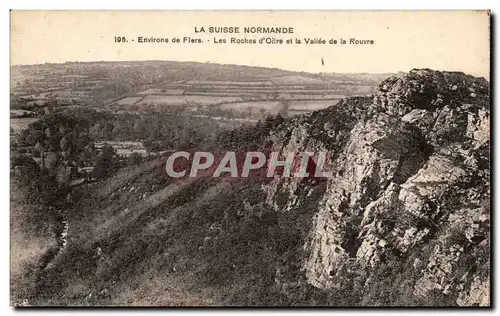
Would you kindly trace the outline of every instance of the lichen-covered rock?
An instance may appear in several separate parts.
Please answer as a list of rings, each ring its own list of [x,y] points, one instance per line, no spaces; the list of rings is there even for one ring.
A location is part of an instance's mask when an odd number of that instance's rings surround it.
[[[457,304],[461,306],[490,306],[490,284],[489,280],[482,280],[478,277],[475,277],[470,287],[467,291],[461,292],[457,300]]]
[[[356,281],[367,291],[385,291],[376,285],[382,274],[396,279],[394,286],[405,285],[413,302],[425,305],[444,304],[433,300],[439,292],[450,304],[465,305],[489,305],[489,202],[490,198],[489,133],[489,85],[486,80],[459,73],[420,69],[404,75],[391,77],[381,83],[378,93],[370,99],[357,98],[344,100],[328,109],[297,118],[280,127],[271,138],[275,149],[285,152],[327,150],[332,177],[327,180],[325,191],[310,222],[309,236],[303,242],[300,260],[305,282],[324,291],[339,291],[355,269]],[[276,178],[265,185],[268,203],[278,212],[300,212],[300,206],[315,184],[304,183],[304,179]],[[373,293],[360,293],[368,299]]]

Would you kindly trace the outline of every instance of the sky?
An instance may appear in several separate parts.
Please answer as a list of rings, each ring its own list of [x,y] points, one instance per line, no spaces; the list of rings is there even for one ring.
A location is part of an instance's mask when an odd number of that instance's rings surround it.
[[[25,64],[58,63],[70,61],[114,61],[149,60],[193,61],[271,67],[297,71],[315,72],[362,73],[391,73],[401,71],[406,72],[414,68],[429,68],[439,70],[460,71],[489,79],[490,65],[490,19],[488,11],[113,11],[11,11],[11,65]],[[215,44],[223,38],[229,42],[231,37],[254,39],[269,37],[280,39],[301,39],[302,44]],[[345,39],[374,40],[373,45],[330,45],[304,44],[304,38],[321,38],[327,41]],[[293,27],[294,34],[242,34],[245,26],[265,26]],[[203,44],[166,43],[137,43],[139,37],[179,38],[188,37],[201,39]],[[207,30],[211,26],[241,27],[241,34],[222,34],[196,33],[194,28]],[[126,36],[128,43],[115,43],[116,36]]]

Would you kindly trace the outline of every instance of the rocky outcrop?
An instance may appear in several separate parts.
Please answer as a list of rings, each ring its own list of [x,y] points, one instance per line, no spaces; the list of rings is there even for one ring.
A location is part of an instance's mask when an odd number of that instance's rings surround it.
[[[298,151],[329,151],[329,168],[335,175],[327,180],[325,191],[310,222],[309,237],[304,240],[300,265],[306,282],[324,291],[334,291],[342,288],[346,270],[358,270],[357,282],[376,285],[375,277],[382,266],[397,270],[399,266],[404,266],[404,275],[397,278],[411,285],[412,298],[423,305],[440,304],[431,300],[437,292],[451,302],[458,305],[489,305],[489,206],[490,197],[489,134],[489,82],[460,73],[444,72],[420,69],[401,76],[391,77],[380,84],[379,92],[371,98],[346,99],[328,109],[297,118],[281,126],[271,137],[275,149],[283,152]],[[278,177],[265,186],[268,204],[279,212],[300,212],[300,205],[318,183],[308,183],[303,179]]]

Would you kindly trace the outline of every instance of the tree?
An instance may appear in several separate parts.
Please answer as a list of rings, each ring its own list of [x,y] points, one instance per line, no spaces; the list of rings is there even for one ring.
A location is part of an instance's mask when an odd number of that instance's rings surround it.
[[[149,156],[153,148],[153,142],[149,140],[146,140],[142,142],[143,147],[145,148],[148,156]]]
[[[134,165],[138,164],[142,162],[142,156],[140,154],[136,153],[133,153],[129,156],[128,160],[130,165]]]
[[[107,145],[103,147],[101,152],[98,157],[94,168],[92,172],[92,176],[97,179],[102,179],[108,176],[112,171],[114,167],[114,161],[116,153],[113,147]]]
[[[35,147],[32,151],[32,156],[35,158],[41,158],[41,155],[40,150],[39,150],[36,148]]]
[[[57,168],[60,161],[60,155],[56,152],[51,152],[47,153],[44,163],[44,167],[49,170],[49,174],[55,174],[55,172]]]

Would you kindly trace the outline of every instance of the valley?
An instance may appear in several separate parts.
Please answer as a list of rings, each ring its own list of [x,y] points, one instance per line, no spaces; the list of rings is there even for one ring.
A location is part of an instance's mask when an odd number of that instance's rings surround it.
[[[11,304],[15,306],[398,306],[484,306],[489,304],[490,268],[490,90],[488,81],[461,73],[416,69],[397,75],[345,74],[312,74],[245,66],[150,61],[51,64],[13,67],[11,101]],[[168,156],[177,151],[214,153],[221,156],[230,151],[242,155],[249,152],[326,152],[331,178],[261,177],[212,177],[208,169],[199,171],[196,177],[168,177],[165,166]]]

